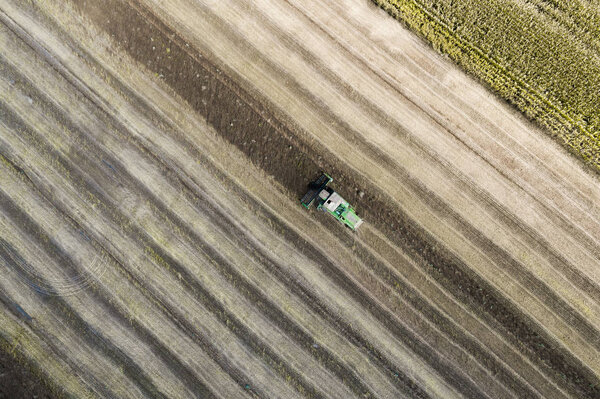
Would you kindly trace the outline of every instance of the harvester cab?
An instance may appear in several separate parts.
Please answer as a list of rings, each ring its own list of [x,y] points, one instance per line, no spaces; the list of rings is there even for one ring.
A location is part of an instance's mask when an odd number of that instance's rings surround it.
[[[324,211],[330,214],[342,223],[353,230],[355,230],[363,223],[362,219],[357,216],[352,206],[346,201],[336,192],[327,185],[334,180],[328,175],[324,173],[319,177],[308,185],[308,190],[301,200],[302,205],[308,209],[313,202],[314,202],[318,210]]]

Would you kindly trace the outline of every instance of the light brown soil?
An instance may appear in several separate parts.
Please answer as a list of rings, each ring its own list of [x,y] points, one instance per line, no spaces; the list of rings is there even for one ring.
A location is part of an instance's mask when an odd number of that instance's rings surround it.
[[[26,58],[14,55],[1,59],[4,82],[23,94],[0,103],[6,134],[1,151],[6,160],[4,168],[28,183],[25,195],[7,180],[1,209],[11,219],[2,227],[20,247],[25,263],[46,256],[52,265],[68,264],[75,272],[81,268],[77,253],[84,251],[109,259],[109,270],[90,294],[47,301],[48,316],[39,315],[41,325],[51,329],[68,320],[73,331],[82,331],[85,345],[112,366],[124,370],[123,389],[139,390],[144,396],[169,396],[164,387],[172,386],[176,393],[204,392],[206,397],[223,395],[227,382],[251,397],[270,397],[285,394],[312,397],[384,396],[384,392],[420,397],[451,395],[471,397],[597,397],[596,374],[556,338],[546,321],[538,320],[495,285],[413,215],[383,187],[351,167],[327,147],[309,139],[303,127],[271,103],[265,94],[242,84],[239,76],[215,62],[215,55],[186,41],[183,33],[173,31],[140,1],[72,1],[79,13],[110,38],[111,44],[154,74],[170,92],[155,91],[182,107],[190,107],[206,125],[201,127],[150,95],[151,83],[123,79],[136,64],[126,64],[126,73],[97,61],[101,50],[77,47],[77,59],[68,68],[61,64],[21,70],[14,63]],[[573,310],[571,304],[505,248],[494,242],[440,196],[334,114],[316,101],[314,106],[338,128],[348,130],[348,142],[389,169],[429,207],[451,220],[469,242],[483,250],[487,257],[518,278],[562,320],[566,320],[593,349],[598,346],[596,325]],[[335,185],[369,223],[353,236],[328,219],[290,207],[321,169],[335,176]],[[463,190],[476,196],[533,246],[549,252],[552,264],[589,295],[596,291],[595,283],[563,257],[570,256],[518,221],[505,216],[510,211],[467,184]],[[103,384],[99,364],[78,370],[97,395],[111,395],[113,388]],[[145,345],[139,352],[134,344],[120,345],[119,334],[98,323],[103,313]],[[67,241],[41,245],[54,223],[66,230],[86,232]],[[51,202],[53,212],[23,208],[28,197]],[[25,113],[27,94],[43,111],[38,119]],[[210,363],[203,371],[192,363],[195,355]],[[48,83],[31,77],[36,68],[45,71]],[[40,65],[52,60],[33,45]],[[300,96],[310,97],[296,82],[288,83]],[[69,354],[67,347],[60,350],[85,364],[84,354]],[[236,154],[244,154],[254,165],[246,168]],[[8,36],[27,41],[14,26]],[[163,377],[147,371],[154,360]],[[92,316],[82,310],[88,307],[103,310]],[[65,38],[72,32],[53,26]],[[91,207],[77,195],[93,198]],[[80,248],[74,254],[60,248]],[[230,198],[221,206],[214,199]],[[47,276],[37,283],[50,285]],[[36,324],[30,328],[45,336]],[[22,296],[33,305],[36,298]],[[60,103],[53,96],[66,95]]]
[[[535,330],[491,288],[471,273],[466,266],[430,243],[435,241],[398,210],[390,207],[381,194],[366,181],[358,181],[330,160],[331,156],[318,147],[311,147],[293,139],[294,133],[265,108],[214,66],[207,62],[204,56],[182,49],[186,45],[149,13],[137,14],[134,9],[114,3],[94,9],[84,8],[84,12],[97,17],[95,22],[102,23],[111,36],[137,60],[159,75],[213,125],[220,133],[241,150],[258,166],[266,171],[298,197],[304,192],[306,184],[323,169],[336,177],[337,185],[355,188],[344,193],[346,197],[359,208],[366,219],[391,237],[403,248],[425,264],[433,265],[429,270],[432,276],[465,302],[470,303],[479,311],[485,309],[504,329],[505,333],[542,363],[547,364],[556,369],[557,374],[568,376],[569,380],[585,382],[575,369],[570,368],[564,357],[554,351],[547,338]],[[153,48],[170,48],[169,56],[156,59]],[[361,190],[370,194],[362,198],[357,195]],[[238,124],[244,126],[243,130],[237,129]],[[388,224],[390,220],[396,221],[393,225]]]

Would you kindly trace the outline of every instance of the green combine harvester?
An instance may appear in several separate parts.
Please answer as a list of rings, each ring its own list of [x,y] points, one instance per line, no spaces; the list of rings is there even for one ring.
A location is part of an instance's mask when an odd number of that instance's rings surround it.
[[[362,219],[358,217],[350,204],[331,188],[326,186],[334,179],[328,175],[323,173],[319,178],[309,184],[309,190],[301,200],[302,205],[308,209],[313,202],[316,201],[316,206],[318,210],[326,211],[346,226],[355,231],[363,222]]]

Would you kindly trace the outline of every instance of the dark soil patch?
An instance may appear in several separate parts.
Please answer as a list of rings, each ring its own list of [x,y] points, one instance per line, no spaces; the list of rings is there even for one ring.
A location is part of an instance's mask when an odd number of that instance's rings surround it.
[[[52,394],[44,382],[26,366],[10,354],[0,348],[0,399],[57,399],[58,397]]]

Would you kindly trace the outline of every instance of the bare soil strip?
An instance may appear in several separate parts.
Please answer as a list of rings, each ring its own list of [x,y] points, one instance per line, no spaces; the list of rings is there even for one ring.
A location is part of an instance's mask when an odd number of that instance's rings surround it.
[[[16,302],[32,320],[8,318],[0,333],[10,342],[19,327],[53,347],[57,357],[88,386],[76,387],[59,369],[46,371],[54,384],[77,396],[124,397],[419,397],[560,398],[597,396],[600,311],[597,266],[599,214],[593,205],[600,188],[567,157],[551,144],[533,157],[524,144],[542,135],[483,92],[397,25],[388,26],[401,40],[402,52],[388,46],[372,28],[388,18],[367,3],[355,6],[263,0],[250,6],[234,2],[57,2],[46,0],[32,7],[10,1],[1,6],[3,54],[0,59],[2,187],[3,245],[2,260],[8,271],[0,281],[6,292],[1,306],[13,316]],[[337,224],[295,206],[307,182],[323,169],[333,174],[340,189],[368,221],[357,235],[350,234]],[[18,349],[43,368],[33,343]],[[461,81],[470,93],[463,99],[451,89]],[[495,111],[487,115],[473,105],[474,98]],[[104,260],[100,268],[90,264],[90,258]],[[451,98],[457,114],[447,114]],[[31,275],[43,291],[33,289]],[[105,365],[92,361],[91,352]]]

